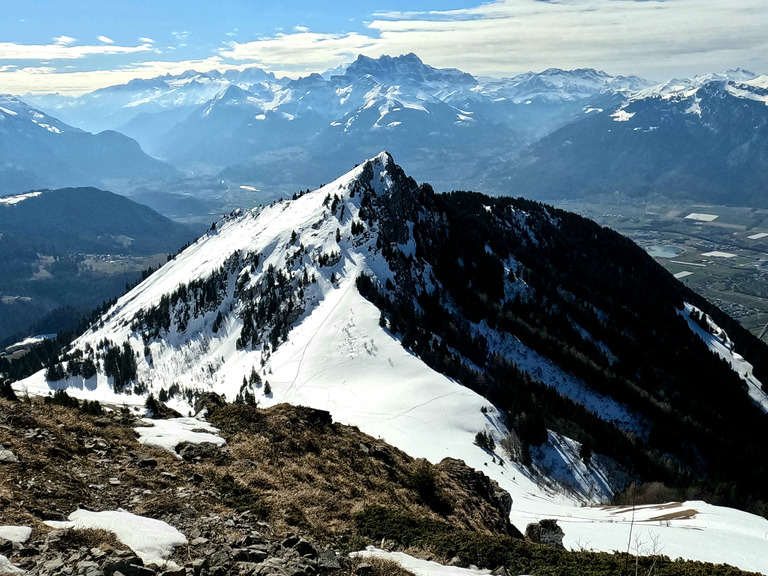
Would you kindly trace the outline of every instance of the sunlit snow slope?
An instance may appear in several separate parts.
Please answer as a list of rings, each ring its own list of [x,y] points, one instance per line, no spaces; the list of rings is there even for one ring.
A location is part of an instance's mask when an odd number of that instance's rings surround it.
[[[118,403],[142,404],[147,391],[157,395],[178,387],[168,404],[187,413],[192,392],[214,390],[233,400],[239,394],[253,394],[262,407],[286,401],[330,411],[335,421],[355,425],[411,454],[436,462],[447,456],[461,459],[498,481],[514,498],[511,519],[519,528],[543,518],[556,518],[566,533],[565,546],[607,550],[627,550],[633,513],[631,509],[583,506],[586,501],[611,495],[605,471],[595,462],[587,466],[578,456],[578,443],[553,433],[540,458],[552,470],[560,470],[580,487],[572,495],[546,487],[507,458],[497,446],[495,455],[472,443],[478,431],[488,431],[499,442],[507,433],[500,412],[481,396],[435,371],[406,349],[381,323],[381,311],[359,294],[355,280],[365,272],[384,284],[395,276],[377,250],[378,228],[366,225],[360,214],[364,187],[380,197],[391,193],[396,166],[385,153],[316,191],[248,213],[235,213],[117,302],[98,323],[72,345],[85,358],[97,351],[122,350],[126,341],[136,366],[137,395],[114,392],[115,378],[105,375],[102,361],[95,377],[74,376],[57,382],[47,382],[43,371],[14,386],[42,395],[63,387],[74,396]],[[631,550],[729,564],[768,573],[768,521],[752,515],[699,502],[640,508],[635,513]],[[597,412],[605,407],[584,388],[580,401]],[[528,366],[549,376],[547,364]],[[579,386],[575,378],[563,388],[563,394]],[[608,415],[619,408],[605,408]]]

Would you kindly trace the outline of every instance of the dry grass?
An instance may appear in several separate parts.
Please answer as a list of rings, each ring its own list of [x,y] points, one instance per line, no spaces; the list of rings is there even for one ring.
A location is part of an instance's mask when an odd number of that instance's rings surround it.
[[[50,546],[54,549],[64,553],[69,553],[83,547],[89,548],[98,548],[104,551],[117,550],[121,550],[127,548],[123,544],[119,542],[113,532],[101,529],[73,529],[64,531],[59,539],[52,542]]]
[[[229,457],[192,462],[182,461],[169,451],[139,445],[131,416],[118,413],[95,417],[61,406],[4,402],[0,407],[0,443],[20,457],[20,464],[5,465],[0,476],[0,519],[4,523],[24,524],[48,532],[40,520],[63,519],[80,506],[95,510],[127,509],[133,513],[161,519],[179,516],[191,518],[213,513],[249,512],[256,519],[268,520],[275,533],[299,532],[324,544],[356,534],[354,515],[370,504],[393,507],[424,517],[482,531],[498,531],[502,521],[497,510],[446,469],[420,461],[353,428],[332,423],[328,414],[306,408],[282,405],[265,410],[233,405],[217,409],[211,418],[228,440]],[[145,456],[157,460],[155,468],[140,468],[138,462]]]
[[[694,518],[699,511],[692,509],[683,510],[654,517],[649,519],[649,521],[661,521],[682,520],[686,520]]]
[[[371,557],[366,558],[362,557],[355,557],[351,559],[351,564],[349,574],[354,575],[361,564],[368,564],[372,567],[371,576],[413,576],[413,573],[409,572],[399,564],[393,561],[381,558]]]
[[[404,453],[360,432],[357,428],[331,423],[318,411],[280,404],[266,411],[246,406],[228,406],[213,414],[213,421],[226,434],[235,465],[228,470],[237,483],[247,487],[268,505],[270,521],[278,532],[299,528],[309,531],[313,537],[324,540],[352,532],[354,514],[367,505],[393,506],[435,519],[442,518],[457,525],[488,532],[494,518],[500,526],[499,515],[491,505],[470,493],[457,479],[424,461],[415,461]],[[432,507],[412,481],[422,466],[427,466],[433,475],[436,501],[451,504],[448,510]]]

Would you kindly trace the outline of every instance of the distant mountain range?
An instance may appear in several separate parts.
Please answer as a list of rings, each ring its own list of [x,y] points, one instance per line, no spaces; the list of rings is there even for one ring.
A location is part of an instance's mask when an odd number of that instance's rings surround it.
[[[508,155],[491,168],[487,183],[504,182],[504,187],[528,197],[553,199],[583,197],[595,194],[617,193],[627,197],[642,197],[652,193],[694,201],[768,208],[768,96],[768,76],[757,77],[741,70],[727,75],[714,75],[686,81],[676,81],[641,91],[620,105],[603,110],[598,110],[555,131],[518,154]]]
[[[185,184],[201,200],[214,194],[213,185],[236,190],[241,186],[267,191],[270,199],[325,182],[355,163],[356,159],[388,148],[418,180],[430,181],[438,190],[473,189],[496,195],[522,196],[552,200],[615,192],[638,197],[651,193],[716,202],[763,206],[766,180],[766,125],[768,121],[768,77],[739,70],[654,85],[635,76],[613,76],[591,69],[565,70],[553,69],[501,79],[479,78],[455,69],[437,69],[422,62],[415,54],[374,59],[361,56],[345,67],[295,80],[281,78],[257,68],[226,72],[189,72],[105,88],[76,98],[56,95],[24,95],[25,101],[74,126],[91,131],[118,130],[137,140],[146,151],[195,177],[211,178],[201,189]],[[159,208],[180,197],[164,198],[164,186],[143,184],[142,193]],[[15,191],[24,191],[23,162],[14,163],[22,168],[7,168],[7,180]],[[128,172],[150,178],[167,165],[154,164],[152,169],[138,166]],[[69,133],[73,130],[45,117],[34,125],[44,124]],[[140,160],[135,144],[133,159],[122,152],[120,166]],[[73,164],[85,152],[71,153]],[[63,165],[51,174],[75,168]],[[90,138],[106,139],[106,132]]]
[[[75,128],[28,105],[15,97],[0,94],[0,186],[0,195],[18,193],[35,189],[65,186],[97,186],[123,189],[128,182],[177,178],[180,173],[172,167],[146,155],[135,141],[120,133],[110,130],[94,134]]]
[[[193,73],[133,81],[126,85],[107,88],[77,98],[26,95],[25,100],[78,127],[93,131],[107,128],[118,130],[138,140],[146,151],[181,168],[207,174],[219,173],[229,181],[291,192],[326,181],[353,164],[360,155],[373,155],[385,147],[401,158],[415,176],[443,189],[459,186],[474,187],[488,162],[510,151],[518,150],[557,128],[583,116],[589,107],[619,105],[632,92],[648,86],[648,82],[636,77],[615,77],[590,69],[567,71],[555,69],[503,79],[479,79],[455,69],[438,69],[423,63],[415,54],[374,59],[362,56],[340,70],[293,80],[281,78],[257,69],[226,73]]]

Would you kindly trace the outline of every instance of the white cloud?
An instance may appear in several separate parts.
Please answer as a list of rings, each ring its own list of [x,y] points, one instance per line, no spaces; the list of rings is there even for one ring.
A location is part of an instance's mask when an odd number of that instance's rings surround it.
[[[220,56],[238,61],[247,61],[256,63],[276,73],[293,76],[309,72],[324,70],[329,67],[329,63],[338,64],[339,60],[349,60],[358,54],[369,50],[377,44],[376,40],[368,36],[356,33],[346,34],[324,34],[308,32],[301,32],[292,34],[282,34],[245,43],[231,42],[227,48],[220,51]]]
[[[65,46],[69,45],[77,41],[77,39],[64,35],[57,37],[53,38],[56,45]]]
[[[440,67],[455,67],[477,75],[503,76],[550,67],[572,68],[595,67],[613,74],[638,74],[658,80],[743,66],[759,73],[766,73],[764,56],[768,51],[768,3],[763,0],[531,0],[497,0],[466,9],[441,11],[377,12],[361,33],[317,33],[297,25],[291,33],[279,29],[273,34],[247,43],[230,40],[209,59],[176,63],[159,61],[154,40],[143,36],[139,46],[117,46],[103,42],[97,46],[78,46],[76,39],[62,35],[47,45],[25,45],[0,41],[0,63],[21,65],[24,60],[37,60],[42,66],[17,69],[0,68],[0,83],[6,91],[45,91],[81,92],[112,84],[188,69],[222,69],[258,65],[279,75],[296,76],[326,70],[353,59],[360,53],[373,57],[414,52],[429,64]],[[49,61],[83,59],[92,55],[132,54],[157,60],[115,70],[54,72]],[[175,31],[171,34],[181,43],[163,50],[181,56],[183,44],[191,44],[188,31]]]
[[[126,83],[135,78],[150,79],[167,73],[180,74],[190,69],[204,71],[215,69],[221,70],[246,68],[248,65],[235,65],[224,63],[220,57],[214,56],[206,59],[178,61],[180,62],[156,61],[144,62],[120,69],[64,72],[49,66],[28,67],[24,68],[0,67],[0,86],[10,94],[23,94],[29,92],[44,93],[55,92],[76,95],[92,91],[98,88]]]
[[[105,44],[96,46],[75,46],[67,45],[76,40],[72,39],[66,43],[59,38],[55,44],[41,45],[20,44],[8,42],[0,42],[0,60],[57,60],[80,59],[90,55],[105,54],[125,54],[150,51],[151,47],[147,44],[136,46],[118,46]]]
[[[114,42],[111,38],[101,35],[97,37],[98,38],[96,39],[105,44],[113,44]]]
[[[295,33],[281,34],[247,43],[233,43],[220,55],[242,61],[250,60],[271,70],[281,69],[295,73],[324,70],[361,52],[373,56],[414,52],[432,65],[456,67],[476,74],[505,75],[555,66],[565,68],[589,67],[602,68],[612,73],[637,73],[660,79],[684,70],[687,75],[738,66],[765,67],[762,55],[768,52],[768,4],[763,0],[649,0],[645,1],[627,0],[499,0],[472,8],[446,11],[378,12],[368,25],[369,33],[317,34],[298,29]]]

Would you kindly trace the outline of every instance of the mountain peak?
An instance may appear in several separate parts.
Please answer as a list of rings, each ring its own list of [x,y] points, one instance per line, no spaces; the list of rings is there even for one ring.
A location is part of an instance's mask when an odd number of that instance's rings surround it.
[[[383,55],[376,59],[360,54],[354,62],[347,67],[345,75],[353,77],[362,77],[367,75],[384,82],[408,80],[421,81],[447,80],[469,82],[474,83],[475,79],[469,74],[456,69],[439,69],[425,64],[414,52],[394,57],[387,55]]]

